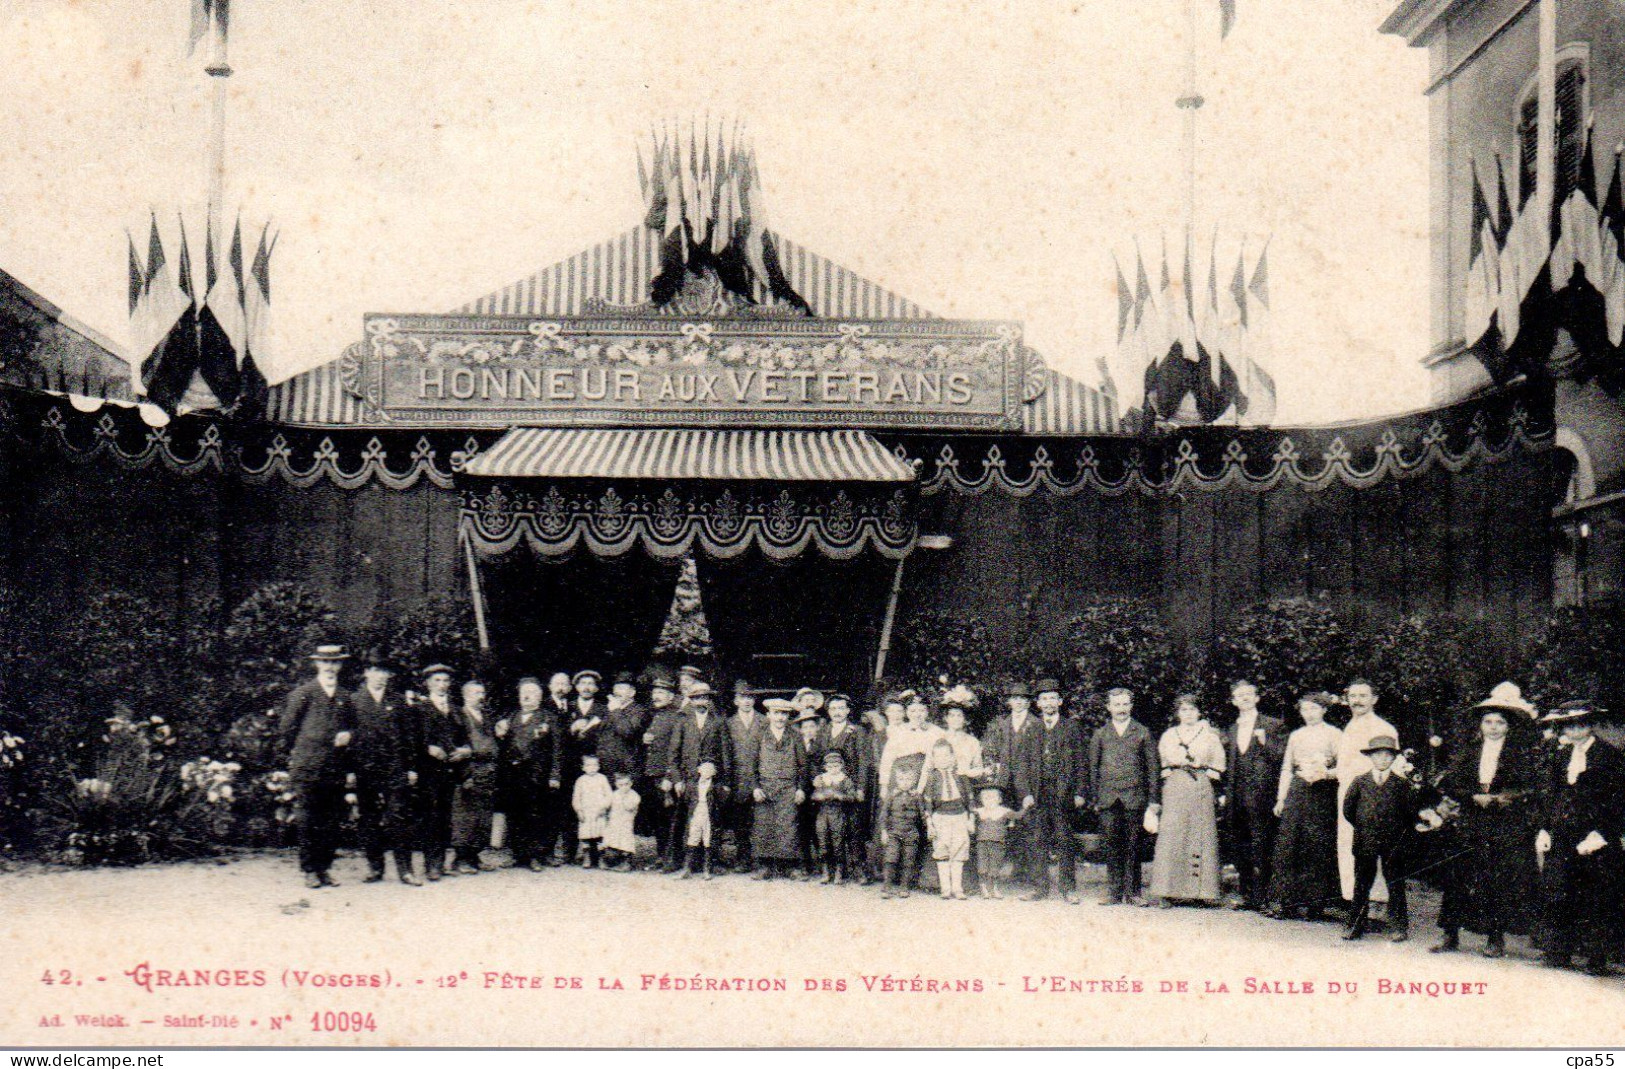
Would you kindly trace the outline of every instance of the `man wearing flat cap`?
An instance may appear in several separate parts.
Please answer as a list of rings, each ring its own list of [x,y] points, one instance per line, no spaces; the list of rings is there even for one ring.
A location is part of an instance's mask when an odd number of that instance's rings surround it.
[[[1549,755],[1545,771],[1546,790],[1535,844],[1541,862],[1544,915],[1537,940],[1550,967],[1568,967],[1576,953],[1586,956],[1586,972],[1600,976],[1610,975],[1609,954],[1619,938],[1621,882],[1625,879],[1622,837],[1625,833],[1625,758],[1592,732],[1599,707],[1588,701],[1570,701],[1543,718],[1541,723],[1560,731],[1558,744]]]
[[[644,735],[644,779],[639,782],[638,792],[642,798],[638,818],[644,833],[655,836],[657,856],[653,866],[673,873],[680,866],[681,842],[673,843],[673,825],[678,819],[669,780],[665,776],[673,736],[684,712],[677,703],[677,684],[663,668],[650,672],[650,719]]]
[[[734,713],[727,721],[732,749],[735,759],[729,810],[729,824],[735,845],[735,870],[742,873],[754,871],[754,864],[751,849],[751,831],[755,805],[746,784],[748,773],[746,763],[754,752],[756,735],[766,721],[757,708],[757,692],[750,682],[740,678],[734,683],[733,694]]]
[[[295,822],[298,834],[300,865],[307,888],[337,885],[328,873],[336,854],[336,834],[344,812],[345,752],[357,724],[351,698],[339,686],[340,668],[350,657],[341,645],[320,645],[310,657],[316,676],[293,690],[285,702],[281,725],[283,741],[289,751],[288,770],[295,797]]]
[[[443,877],[452,840],[452,823],[454,799],[464,766],[472,754],[466,722],[451,696],[453,669],[448,665],[436,662],[423,667],[419,673],[427,693],[421,711],[422,750],[419,767],[418,799],[421,822],[419,837],[425,857],[425,876],[432,883]]]
[[[363,659],[363,684],[350,695],[357,724],[349,749],[355,774],[359,838],[370,869],[364,882],[380,882],[385,876],[385,850],[393,852],[399,881],[412,887],[421,884],[413,872],[410,827],[411,793],[417,781],[416,758],[420,743],[417,720],[390,688],[394,667],[381,650],[370,650]]]
[[[696,695],[691,698],[673,733],[666,763],[666,779],[679,802],[678,812],[686,808],[682,803],[697,780],[699,765],[708,762],[713,764],[717,781],[724,785],[734,782],[734,757],[729,728],[709,695]]]

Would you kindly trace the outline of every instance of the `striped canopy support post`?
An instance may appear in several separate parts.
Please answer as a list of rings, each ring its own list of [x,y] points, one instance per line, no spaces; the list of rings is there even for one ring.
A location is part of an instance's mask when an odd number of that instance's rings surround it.
[[[469,576],[470,591],[479,642],[482,652],[489,652],[490,642],[483,593],[472,538],[466,529],[459,532],[459,540],[462,545]]]
[[[884,678],[885,667],[891,644],[897,609],[901,591],[905,565],[912,547],[906,551],[897,560],[881,631],[873,676],[873,682],[877,683]]]

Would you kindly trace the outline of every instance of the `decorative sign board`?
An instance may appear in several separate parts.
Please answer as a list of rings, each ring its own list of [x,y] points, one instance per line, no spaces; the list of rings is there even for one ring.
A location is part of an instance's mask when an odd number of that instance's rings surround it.
[[[347,369],[346,386],[361,398],[368,421],[422,424],[566,426],[834,426],[936,430],[1018,430],[1028,368],[1019,324],[1002,322],[716,318],[687,320],[676,317],[536,317],[376,314],[365,317],[365,338],[359,363]]]

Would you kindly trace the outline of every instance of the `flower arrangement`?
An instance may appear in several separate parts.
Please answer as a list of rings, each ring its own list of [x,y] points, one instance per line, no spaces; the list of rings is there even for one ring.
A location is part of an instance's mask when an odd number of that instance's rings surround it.
[[[25,739],[5,730],[0,730],[0,771],[7,771],[20,767],[25,757]]]
[[[297,798],[288,772],[284,770],[277,770],[264,775],[257,781],[260,791],[267,795],[274,806],[274,819],[277,824],[285,827],[291,826],[294,820],[294,808]]]

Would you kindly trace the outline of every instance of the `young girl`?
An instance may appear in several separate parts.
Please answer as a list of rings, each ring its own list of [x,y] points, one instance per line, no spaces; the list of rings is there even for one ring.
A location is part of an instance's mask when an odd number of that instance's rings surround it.
[[[998,883],[1006,854],[1006,844],[1011,823],[1019,814],[1002,803],[1000,791],[997,787],[984,787],[980,792],[980,805],[975,811],[975,847],[978,875],[983,898],[1003,899]]]
[[[607,857],[606,868],[630,868],[636,852],[635,820],[640,804],[640,796],[633,790],[633,776],[627,772],[619,772],[615,777],[615,789],[612,796],[607,827],[605,831],[604,844]]]
[[[599,770],[599,760],[596,755],[589,754],[582,757],[582,775],[578,778],[574,787],[572,799],[573,808],[578,818],[578,838],[586,853],[582,860],[582,867],[590,869],[600,867],[600,852],[613,800],[613,792],[607,779]]]
[[[685,843],[687,851],[682,869],[675,874],[678,878],[687,879],[699,868],[705,880],[712,880],[711,862],[713,837],[720,821],[723,788],[716,784],[716,764],[708,760],[700,763],[696,770],[698,779],[685,796]]]
[[[945,738],[935,742],[931,751],[931,766],[924,778],[922,788],[922,803],[927,816],[927,829],[936,863],[942,899],[966,899],[963,889],[963,869],[969,855],[970,831],[975,819],[971,814],[973,794],[969,779],[959,771],[952,744]]]

